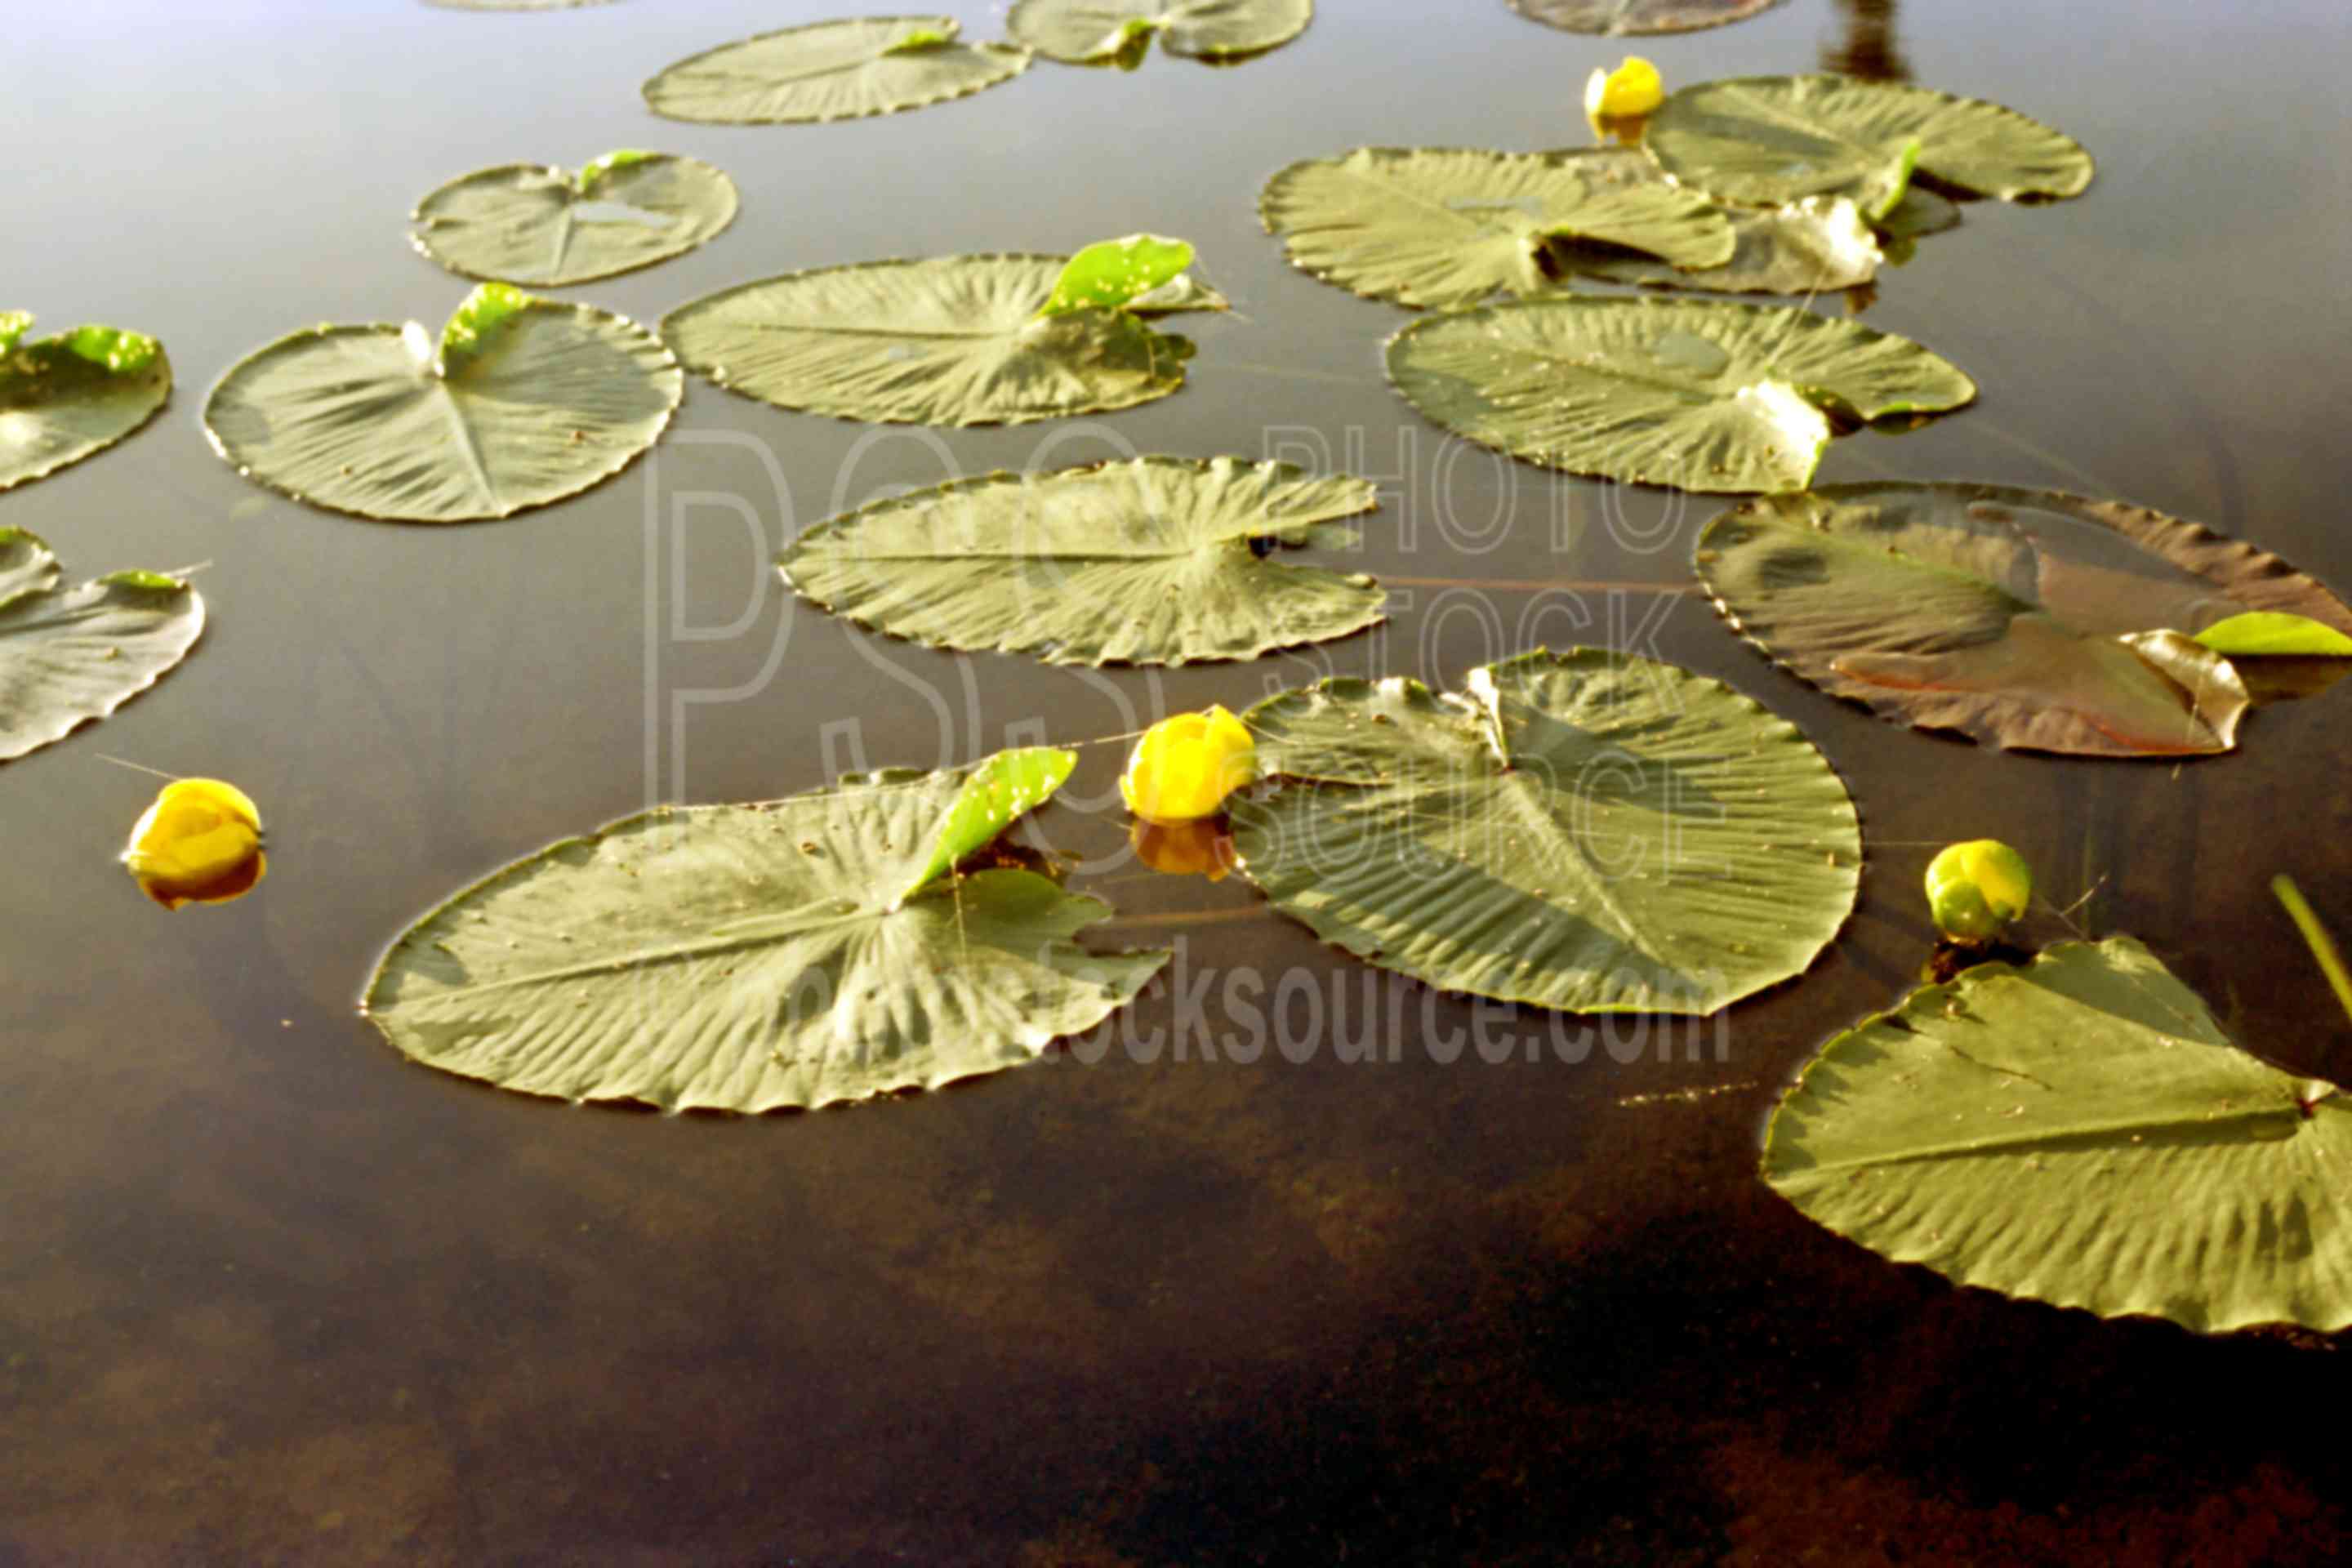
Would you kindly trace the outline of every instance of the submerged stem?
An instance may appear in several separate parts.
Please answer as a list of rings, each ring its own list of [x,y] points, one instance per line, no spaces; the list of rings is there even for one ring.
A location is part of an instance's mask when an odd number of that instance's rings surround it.
[[[2331,937],[2290,877],[2281,874],[2273,879],[2271,888],[2295,923],[2348,1018],[2352,1020],[2352,973],[2348,973],[2340,953]]]

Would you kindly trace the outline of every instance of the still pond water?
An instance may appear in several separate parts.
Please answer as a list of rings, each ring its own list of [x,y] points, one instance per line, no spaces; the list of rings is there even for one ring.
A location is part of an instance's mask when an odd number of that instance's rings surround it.
[[[2346,1028],[2263,886],[2281,868],[2352,926],[2352,800],[2339,784],[2345,693],[2261,712],[2240,755],[2179,768],[2008,757],[1890,728],[1774,673],[1684,590],[1689,540],[1714,505],[1557,478],[1441,439],[1383,386],[1376,345],[1403,317],[1291,272],[1254,216],[1257,184],[1282,163],[1363,143],[1539,147],[1580,143],[1582,78],[1623,49],[1532,26],[1495,0],[1331,0],[1297,44],[1229,71],[1156,57],[1133,76],[1052,66],[961,104],[834,127],[719,129],[654,121],[636,84],[672,58],[829,8],[730,0],[482,16],[395,0],[45,5],[10,26],[11,188],[2,306],[143,328],[167,342],[181,387],[155,426],[90,463],[0,499],[81,574],[204,563],[214,627],[189,665],[106,726],[0,771],[0,1563],[1468,1564],[2336,1560],[2347,1532],[2345,1450],[2272,1412],[2340,1408],[2351,1375],[2323,1342],[2213,1341],[1957,1291],[1813,1229],[1753,1176],[1761,1120],[1822,1037],[1902,991],[1927,950],[1917,879],[1933,841],[1999,833],[2097,931],[2136,931],[2274,1055],[2342,1063]],[[1115,745],[1097,746],[1041,830],[1121,912],[1114,941],[1181,942],[1179,966],[1131,1019],[1149,1042],[1241,968],[1309,975],[1327,1016],[1292,1055],[1110,1050],[885,1107],[748,1121],[562,1108],[405,1066],[352,1011],[373,956],[415,913],[494,865],[646,802],[773,797],[862,763],[939,765],[1017,741],[1087,738],[1336,670],[1442,679],[1533,641],[1613,643],[1719,675],[1803,724],[1855,789],[1873,853],[1857,916],[1810,975],[1666,1045],[1468,1008],[1341,963],[1233,881],[1154,877],[1120,854]],[[1944,352],[1982,384],[1977,407],[1912,434],[1838,442],[1822,479],[1945,478],[2076,489],[2200,519],[2348,587],[2347,402],[2346,14],[2334,5],[1797,0],[1747,25],[1646,45],[1670,80],[1849,65],[2000,100],[2079,135],[2101,164],[2085,199],[2032,210],[1979,205],[1884,282],[1864,319]],[[1141,228],[1189,237],[1239,313],[1202,323],[1189,390],[1131,414],[1007,431],[883,431],[783,414],[697,384],[657,456],[585,499],[455,531],[363,524],[260,492],[211,456],[196,422],[210,381],[250,347],[317,321],[441,320],[464,288],[407,248],[403,215],[441,179],[490,163],[579,161],[618,145],[691,153],[730,170],[745,198],[734,229],[688,258],[572,293],[642,319],[740,279],[889,255],[1069,247]],[[761,563],[794,529],[892,486],[1138,452],[1291,456],[1383,481],[1358,563],[1397,588],[1389,631],[1263,666],[1091,675],[916,650],[785,602]],[[96,752],[241,782],[270,818],[271,878],[240,905],[165,917],[110,862],[152,785]],[[1442,1048],[1480,1025],[1495,1062]]]

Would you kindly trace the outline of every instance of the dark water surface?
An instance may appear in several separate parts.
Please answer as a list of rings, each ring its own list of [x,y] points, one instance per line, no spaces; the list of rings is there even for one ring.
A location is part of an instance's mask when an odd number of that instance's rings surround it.
[[[1890,728],[1776,674],[1681,591],[1689,541],[1715,504],[1559,479],[1440,439],[1381,384],[1376,345],[1404,316],[1292,273],[1255,221],[1255,189],[1280,163],[1365,142],[1537,147],[1581,142],[1581,79],[1624,50],[1529,25],[1496,0],[1335,0],[1295,47],[1232,71],[1157,58],[1131,77],[1041,65],[1003,89],[920,113],[823,128],[700,128],[653,120],[635,86],[667,60],[828,6],[653,0],[541,15],[472,15],[402,1],[95,4],[30,10],[10,25],[5,306],[143,328],[167,341],[181,388],[154,426],[84,467],[0,497],[0,521],[46,534],[75,574],[204,562],[214,628],[187,666],[104,727],[0,770],[0,1563],[1072,1564],[2334,1561],[2346,1536],[2347,1460],[2285,1412],[2339,1409],[2352,1381],[2326,1344],[2217,1341],[1958,1291],[1812,1228],[1753,1177],[1761,1119],[1813,1044],[1905,987],[1928,940],[1916,886],[1931,841],[1997,832],[2097,930],[2137,932],[2274,1054],[2341,1062],[2347,1027],[2263,885],[2279,868],[2352,928],[2343,692],[2257,714],[2242,754],[2181,768],[2011,758]],[[1122,910],[1113,941],[1182,941],[1180,979],[1303,971],[1328,1012],[1308,1058],[1061,1061],[901,1104],[751,1121],[563,1109],[406,1066],[352,1012],[373,954],[415,913],[495,864],[660,796],[730,801],[804,789],[858,762],[938,765],[1024,738],[1080,739],[1337,669],[1444,678],[1530,642],[1582,637],[1716,673],[1801,722],[1855,789],[1873,850],[1858,915],[1815,970],[1688,1043],[1605,1039],[1443,1000],[1339,961],[1234,882],[1151,877],[1122,855],[1107,745],[1036,827]],[[2347,20],[2339,6],[1908,2],[1894,18],[1801,0],[1745,26],[1646,45],[1672,84],[1895,52],[1924,83],[1997,98],[2077,133],[2101,161],[2086,199],[2032,210],[1982,205],[1885,280],[1864,319],[1936,347],[1982,383],[1978,406],[1912,435],[1838,442],[1822,479],[1946,478],[2082,489],[2202,520],[2352,588],[2347,533]],[[1241,316],[1202,323],[1189,391],[1117,417],[1007,431],[882,431],[774,411],[696,384],[658,456],[586,498],[498,525],[406,530],[312,511],[240,481],[201,438],[203,393],[236,356],[300,324],[445,315],[464,288],[406,247],[413,200],[465,169],[635,145],[709,158],[743,187],[733,231],[683,261],[570,292],[643,319],[739,279],[893,254],[1066,247],[1144,227],[1190,237]],[[1390,630],[1261,667],[1087,674],[915,650],[785,602],[761,563],[791,531],[888,486],[1139,451],[1324,457],[1387,484],[1360,562],[1400,589]],[[152,785],[96,752],[242,783],[269,816],[272,875],[241,905],[165,917],[110,862]],[[1483,1019],[1497,1063],[1432,1048]],[[1179,1016],[1165,987],[1132,1016],[1147,1040]]]

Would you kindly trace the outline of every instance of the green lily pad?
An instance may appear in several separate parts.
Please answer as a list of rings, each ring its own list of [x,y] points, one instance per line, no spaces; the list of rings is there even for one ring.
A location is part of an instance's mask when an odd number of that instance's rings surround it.
[[[121,572],[68,589],[60,587],[60,563],[43,540],[19,528],[0,528],[0,762],[18,758],[111,713],[179,664],[202,634],[206,614],[201,595],[184,580],[152,572]]]
[[[1649,120],[1643,144],[1670,176],[1737,202],[1775,204],[1813,195],[1845,195],[1874,218],[1900,199],[1913,170],[1907,150],[1916,141],[1916,172],[1966,193],[2005,198],[2075,196],[2091,183],[2093,160],[2074,139],[2002,106],[1903,84],[1831,75],[1732,79],[1700,83],[1670,94]]]
[[[1244,871],[1278,908],[1347,951],[1437,987],[1565,1010],[1706,1014],[1802,972],[1833,937],[1853,906],[1862,856],[1852,799],[1826,761],[1795,728],[1731,688],[1687,670],[1601,648],[1534,652],[1471,671],[1460,694],[1436,695],[1412,679],[1332,679],[1272,699],[1249,711],[1262,783],[1231,807]]]
[[[1346,476],[1311,478],[1286,465],[1152,457],[1039,475],[997,473],[886,500],[818,525],[797,537],[778,560],[784,579],[806,597],[872,628],[936,647],[1031,654],[1057,664],[1181,664],[1197,660],[1253,658],[1273,648],[1342,637],[1380,622],[1385,595],[1369,578],[1287,564],[1265,554],[1272,546],[1333,543],[1332,521],[1373,509],[1375,486]]]
[[[775,31],[711,49],[672,64],[644,85],[643,95],[655,112],[674,120],[728,124],[824,122],[900,111],[961,98],[1013,79],[1032,63],[1028,50],[1003,45],[961,43],[958,22],[940,15],[829,20]]]
[[[0,490],[42,477],[101,451],[143,426],[168,400],[173,380],[169,359],[154,338],[110,327],[87,325],[44,339],[26,341],[34,318],[25,311],[0,312]]]
[[[425,196],[412,215],[411,240],[419,251],[453,272],[473,278],[538,286],[572,285],[646,267],[695,249],[727,227],[739,208],[736,188],[725,173],[698,160],[662,153],[610,153],[576,172],[534,164],[506,164],[460,176]]]
[[[977,255],[876,262],[800,272],[736,287],[683,306],[664,320],[663,332],[686,365],[725,387],[782,407],[857,420],[956,426],[1024,422],[1128,407],[1172,394],[1183,384],[1189,342],[1153,331],[1132,309],[1040,315],[1070,258],[1035,255]]]
[[[1735,250],[1721,265],[1685,269],[1649,257],[1605,246],[1565,244],[1553,246],[1549,258],[1562,271],[1617,283],[1712,292],[1806,295],[1856,287],[1870,282],[1886,258],[1872,226],[1849,199],[1818,195],[1764,208],[1716,205],[1734,236]],[[1584,170],[1623,184],[1654,184],[1678,190],[1638,147],[1576,149],[1555,154]]]
[[[321,326],[295,333],[255,352],[226,373],[207,401],[204,421],[215,449],[248,478],[313,504],[371,518],[423,522],[454,522],[503,517],[578,493],[614,475],[657,439],[682,396],[683,376],[668,350],[636,322],[588,306],[534,300],[495,283],[477,289],[453,316],[440,346],[420,323]]]
[[[1783,0],[1509,0],[1514,10],[1529,18],[1566,31],[1598,36],[1643,36],[1685,32],[1720,26],[1748,18],[1781,4]]]
[[[2352,1221],[2339,1172],[2352,1160],[2352,1107],[2335,1086],[2285,1074],[2234,1046],[2203,1003],[2134,938],[2056,944],[2028,964],[1980,963],[1828,1041],[1773,1115],[1763,1159],[1763,1177],[1811,1219],[1894,1261],[1923,1264],[1956,1282],[2108,1316],[2148,1314],[2207,1333],[2281,1321],[2330,1332],[2352,1324]]]
[[[2239,671],[2195,636],[2247,610],[2283,611],[2352,633],[2352,607],[2273,555],[2147,509],[2054,492],[1963,484],[1870,483],[1759,499],[1718,516],[1701,533],[1695,554],[1698,573],[1726,619],[1765,653],[1806,680],[1903,723],[1957,731],[1994,745],[2097,756],[2168,755],[2229,751],[2250,696]]]
[[[1138,65],[1155,36],[1168,53],[1214,64],[1237,62],[1288,43],[1306,29],[1313,16],[1313,0],[1016,0],[1007,17],[1006,29],[1014,40],[1053,59],[1072,65]]]
[[[1094,953],[1074,939],[1110,910],[1027,869],[919,878],[966,798],[970,771],[879,774],[765,805],[657,808],[541,850],[465,889],[402,934],[383,958],[366,992],[365,1013],[398,1049],[424,1064],[523,1092],[576,1100],[636,1100],[664,1108],[755,1111],[818,1106],[941,1084],[1034,1061],[1055,1039],[1092,1027],[1132,997],[1168,960],[1168,952]]]
[[[1301,269],[1365,297],[1438,309],[1474,304],[1498,291],[1527,297],[1555,291],[1562,268],[1553,253],[1562,242],[1584,242],[1644,253],[1677,268],[1717,268],[1734,258],[1733,226],[1710,203],[1658,179],[1628,183],[1572,157],[1475,150],[1366,147],[1341,156],[1295,163],[1269,179],[1260,197],[1260,214],[1268,232],[1283,237],[1290,261]]]
[[[1905,338],[1792,308],[1690,300],[1559,298],[1502,304],[1416,321],[1390,339],[1386,358],[1391,379],[1405,398],[1440,426],[1530,462],[1622,480],[1716,492],[1793,489],[1808,483],[1832,433],[1827,407],[1864,421],[1895,413],[1949,410],[1973,399],[1975,384],[1951,363]]]

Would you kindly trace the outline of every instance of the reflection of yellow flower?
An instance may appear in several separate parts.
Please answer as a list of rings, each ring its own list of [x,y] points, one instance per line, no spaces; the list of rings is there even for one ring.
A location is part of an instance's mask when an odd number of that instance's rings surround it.
[[[1242,721],[1220,705],[1204,711],[1174,715],[1150,728],[1137,743],[1119,784],[1127,805],[1136,816],[1156,823],[1181,822],[1214,816],[1228,795],[1248,784],[1254,775],[1253,741]]]
[[[1948,936],[1971,942],[1988,939],[2024,912],[2031,900],[2032,886],[2029,865],[2014,849],[1996,840],[1985,839],[1949,845],[1936,856],[1926,875],[1926,890],[1937,925]]]
[[[1627,56],[1613,72],[1596,68],[1589,78],[1585,96],[1585,111],[1597,128],[1602,121],[1645,116],[1656,109],[1664,98],[1662,77],[1653,63],[1643,58]]]
[[[1139,820],[1130,826],[1130,842],[1141,861],[1154,871],[1172,875],[1203,874],[1212,882],[1223,880],[1238,861],[1232,839],[1220,824],[1210,818],[1191,821],[1164,823]]]
[[[179,779],[167,785],[135,825],[121,858],[144,891],[169,910],[184,903],[226,901],[241,896],[259,882],[266,871],[258,810],[249,797],[233,785],[214,779]]]

